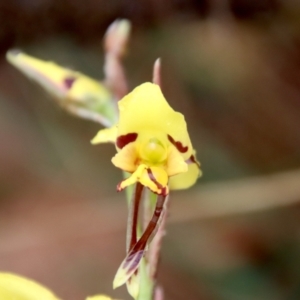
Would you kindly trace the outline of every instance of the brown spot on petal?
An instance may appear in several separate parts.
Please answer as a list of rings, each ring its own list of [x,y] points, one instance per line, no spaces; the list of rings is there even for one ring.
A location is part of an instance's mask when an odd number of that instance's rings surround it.
[[[165,187],[157,181],[153,173],[149,167],[147,170],[148,176],[150,179],[150,180],[154,182],[158,189],[162,190],[161,191],[160,195],[166,196],[168,194],[168,190],[167,187]]]
[[[71,89],[73,85],[77,78],[75,77],[68,77],[64,79],[64,85],[67,89]]]
[[[147,170],[148,176],[150,179],[150,180],[154,182],[158,189],[163,189],[163,187],[156,179],[151,169],[149,167]]]
[[[200,169],[200,164],[196,159],[194,155],[191,155],[191,157],[185,161],[187,164],[190,164],[195,163]]]
[[[184,153],[188,151],[188,146],[183,146],[181,142],[177,141],[175,141],[169,134],[168,136],[168,140],[176,147],[179,152]]]
[[[128,144],[135,141],[137,138],[138,134],[136,133],[130,133],[128,134],[119,136],[116,141],[116,143],[117,147],[121,149],[127,145]]]

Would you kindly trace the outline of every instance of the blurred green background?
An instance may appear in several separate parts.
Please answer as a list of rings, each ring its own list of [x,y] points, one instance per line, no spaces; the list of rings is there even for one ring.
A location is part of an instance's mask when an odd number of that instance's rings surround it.
[[[132,21],[133,30],[125,63],[130,89],[151,79],[153,62],[158,57],[162,57],[162,77],[164,94],[173,107],[186,115],[191,137],[201,163],[204,175],[191,190],[172,193],[170,214],[159,273],[159,283],[163,286],[167,300],[253,300],[300,300],[300,28],[300,1],[285,0],[122,0],[1,0],[0,6],[0,269],[31,277],[50,287],[63,299],[78,300],[96,293],[107,293],[116,298],[129,299],[124,287],[112,292],[112,279],[125,253],[125,233],[127,210],[123,193],[116,194],[116,186],[122,175],[109,161],[116,151],[112,145],[91,146],[89,142],[100,128],[97,124],[70,116],[57,106],[43,90],[22,75],[5,61],[5,52],[12,48],[19,48],[31,55],[44,59],[50,59],[99,79],[103,78],[103,60],[102,37],[108,25],[117,18],[127,18]]]

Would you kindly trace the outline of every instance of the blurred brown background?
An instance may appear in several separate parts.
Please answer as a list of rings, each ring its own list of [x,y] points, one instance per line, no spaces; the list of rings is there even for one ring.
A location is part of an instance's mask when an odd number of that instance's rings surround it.
[[[229,299],[244,300],[274,299],[295,300],[300,299],[300,34],[300,1],[294,0],[164,0],[122,1],[84,0],[1,0],[0,6],[0,269],[29,276],[47,285],[65,300],[79,300],[88,295],[102,292],[124,299],[129,299],[124,287],[112,292],[112,279],[125,253],[126,204],[123,195],[115,192],[116,185],[121,178],[120,172],[112,166],[110,159],[115,151],[112,145],[91,146],[89,142],[99,129],[98,125],[68,115],[53,103],[48,95],[6,63],[4,55],[8,49],[17,47],[32,55],[51,60],[101,79],[103,58],[102,37],[108,25],[117,18],[127,18],[133,22],[133,32],[125,64],[131,88],[145,81],[151,80],[152,64],[157,57],[162,57],[164,93],[174,108],[184,113],[189,125],[190,134],[202,165],[204,175],[192,190],[173,193],[159,276],[167,300]]]

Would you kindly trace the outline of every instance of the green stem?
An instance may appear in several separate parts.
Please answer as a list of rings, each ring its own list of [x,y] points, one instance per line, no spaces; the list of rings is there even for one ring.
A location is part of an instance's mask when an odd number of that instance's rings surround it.
[[[140,288],[138,296],[136,300],[152,300],[153,298],[155,283],[152,279],[149,272],[148,257],[144,257],[141,262],[140,265],[139,269],[140,281]],[[145,230],[151,218],[152,213],[155,207],[156,199],[157,195],[156,195],[148,190],[146,190],[144,194],[143,203],[143,220],[141,221],[140,222],[142,226],[143,230]]]
[[[139,270],[140,280],[140,287],[138,296],[136,300],[152,300],[153,298],[155,282],[153,281],[149,275],[149,267],[147,262],[145,258],[143,258],[140,264]]]

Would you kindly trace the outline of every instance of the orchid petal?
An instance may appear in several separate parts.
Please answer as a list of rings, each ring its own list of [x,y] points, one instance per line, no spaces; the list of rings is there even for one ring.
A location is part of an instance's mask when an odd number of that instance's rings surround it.
[[[202,173],[199,167],[196,163],[193,163],[188,165],[188,171],[184,173],[181,173],[177,175],[170,177],[169,182],[169,186],[171,190],[182,189],[186,189],[194,185],[197,180],[201,175]]]
[[[131,143],[127,145],[119,152],[112,158],[112,163],[117,167],[127,172],[133,172],[135,171],[137,167],[135,163],[138,158],[135,145]],[[135,179],[135,181],[133,183],[137,181]]]
[[[135,299],[137,299],[139,293],[140,281],[139,283],[140,278],[138,273],[136,274],[134,273],[126,282],[127,289],[129,294]]]
[[[132,174],[126,179],[121,182],[118,186],[118,191],[120,191],[132,184],[139,182],[144,186],[149,188],[153,192],[157,194],[168,194],[168,188],[167,186],[168,182],[168,176],[165,170],[159,167],[149,167],[144,164],[140,164]],[[118,157],[118,153],[117,155],[114,157]]]
[[[117,134],[117,127],[115,126],[112,127],[100,130],[97,134],[91,141],[91,142],[93,145],[103,143],[112,142],[110,143],[115,143]]]
[[[52,292],[45,287],[38,283],[32,280],[14,274],[8,273],[0,273],[0,299],[11,300],[59,300],[59,298],[55,296]]]
[[[188,166],[187,164],[180,153],[177,151],[175,147],[170,147],[170,151],[168,156],[167,167],[168,176],[171,176],[176,175],[180,173],[184,173],[188,171]]]
[[[121,182],[118,186],[118,191],[120,191],[127,187],[128,186],[133,184],[139,181],[143,174],[147,170],[147,166],[143,164],[141,164],[136,169],[133,174],[132,174],[126,179]],[[118,155],[114,156],[117,157],[117,156]]]
[[[118,102],[120,115],[118,130],[118,135],[125,135],[130,132],[136,132],[141,135],[150,131],[164,134],[164,139],[168,141],[168,135],[173,137],[172,138],[176,141],[180,142],[184,147],[187,147],[187,151],[182,154],[184,159],[188,159],[192,153],[192,148],[185,121],[183,115],[173,110],[166,101],[158,85],[150,83],[144,83],[136,88],[121,100]]]
[[[125,283],[130,279],[137,269],[145,251],[142,249],[143,250],[135,251],[131,250],[124,260],[123,261],[118,269],[113,282],[113,287],[114,289],[118,287],[119,287]]]
[[[157,194],[167,194],[168,192],[168,186],[167,188],[168,180],[168,174],[163,168],[154,166],[147,169],[147,172],[143,172],[143,173],[139,181],[142,184],[147,187],[153,192]]]

